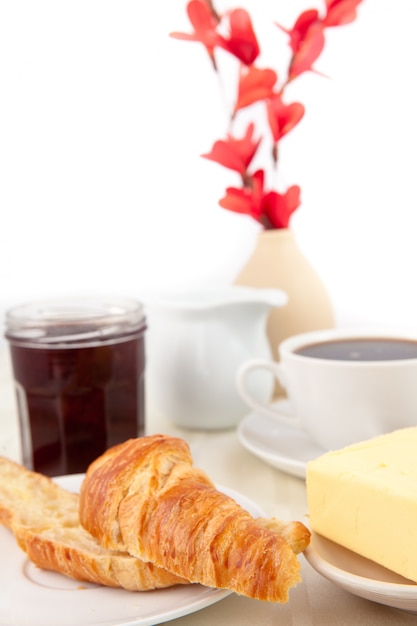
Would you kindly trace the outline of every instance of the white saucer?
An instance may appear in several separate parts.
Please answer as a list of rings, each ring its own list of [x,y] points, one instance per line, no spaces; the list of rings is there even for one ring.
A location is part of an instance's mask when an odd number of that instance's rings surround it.
[[[304,556],[313,568],[326,578],[347,591],[360,597],[385,605],[410,612],[417,613],[417,584],[349,550],[313,532],[310,545],[304,552]]]
[[[19,549],[13,536],[7,528],[0,527],[0,626],[67,626],[154,626],[197,611],[216,603],[232,593],[228,590],[208,588],[198,584],[182,585],[152,591],[134,592],[76,581],[55,572],[41,570],[28,561],[23,551]],[[235,491],[218,486],[218,488],[232,497],[255,517],[266,515],[254,502]],[[78,491],[84,475],[78,474],[55,478],[56,482],[70,491]]]
[[[271,418],[252,412],[239,423],[237,431],[239,440],[243,446],[255,455],[274,467],[294,476],[305,479],[307,463],[323,454],[325,450],[321,448],[303,431],[279,423]],[[288,415],[289,409],[289,404],[287,400],[280,400],[273,405],[277,409],[282,408],[283,413]]]

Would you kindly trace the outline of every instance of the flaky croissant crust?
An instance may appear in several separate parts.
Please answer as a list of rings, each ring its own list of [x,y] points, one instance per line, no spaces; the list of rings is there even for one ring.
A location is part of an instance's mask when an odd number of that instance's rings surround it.
[[[194,467],[189,448],[184,440],[163,435],[154,435],[130,440],[109,450],[89,467],[80,491],[80,519],[83,526],[106,548],[125,551],[137,557],[150,562],[192,582],[197,582],[210,587],[226,588],[247,596],[264,600],[286,602],[290,588],[300,580],[298,561],[290,544],[298,545],[297,552],[308,544],[309,532],[301,523],[291,523],[288,532],[279,532],[257,521],[230,497],[218,491],[204,472]]]
[[[125,552],[106,551],[80,524],[78,514],[78,494],[68,492],[46,476],[29,470],[6,458],[0,457],[0,523],[12,531],[18,544],[32,562],[41,568],[58,572],[75,579],[113,587],[121,587],[133,591],[141,591],[187,583],[188,581],[150,563],[141,561]]]

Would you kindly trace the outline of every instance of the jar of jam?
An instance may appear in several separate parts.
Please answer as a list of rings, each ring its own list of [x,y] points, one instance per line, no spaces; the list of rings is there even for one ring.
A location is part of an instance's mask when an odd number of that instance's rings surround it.
[[[74,298],[32,303],[11,308],[6,314],[6,337],[9,343],[16,393],[21,441],[22,462],[26,467],[50,476],[85,472],[89,464],[108,448],[127,439],[142,436],[145,428],[145,402],[144,393],[146,321],[141,303],[130,299]]]

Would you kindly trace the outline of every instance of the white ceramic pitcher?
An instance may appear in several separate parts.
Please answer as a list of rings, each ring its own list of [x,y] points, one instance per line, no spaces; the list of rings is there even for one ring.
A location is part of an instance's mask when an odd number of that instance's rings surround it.
[[[167,294],[145,300],[148,324],[147,337],[147,361],[146,372],[148,408],[180,426],[199,429],[221,429],[235,426],[247,411],[247,407],[238,394],[235,381],[238,368],[245,359],[256,356],[270,358],[271,353],[266,333],[266,319],[271,308],[283,306],[287,300],[286,294],[280,290],[231,286],[223,288],[198,290]],[[265,401],[271,397],[273,386],[271,378],[255,372],[248,382],[252,393]]]

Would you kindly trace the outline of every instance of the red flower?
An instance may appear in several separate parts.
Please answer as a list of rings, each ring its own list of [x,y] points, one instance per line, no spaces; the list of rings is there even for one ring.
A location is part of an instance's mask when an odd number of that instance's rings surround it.
[[[215,67],[214,51],[215,45],[222,45],[222,38],[217,32],[218,21],[209,7],[205,0],[191,0],[187,5],[187,11],[189,19],[194,29],[194,33],[171,32],[170,36],[177,39],[200,42],[204,45]]]
[[[318,11],[313,9],[304,12],[299,16],[291,30],[287,30],[278,24],[276,25],[290,36],[290,45],[293,55],[290,65],[287,79],[292,80],[304,72],[312,70],[312,65],[322,52],[325,43],[324,34],[324,25],[319,16]]]
[[[234,111],[235,113],[240,109],[250,105],[258,101],[273,97],[273,88],[278,78],[276,72],[271,69],[259,69],[252,65],[248,68],[242,68],[240,73],[237,100]]]
[[[267,100],[267,112],[268,120],[274,142],[277,142],[295,127],[305,114],[305,106],[297,102],[287,105],[284,104],[281,93],[277,93]]]
[[[264,196],[262,204],[262,212],[265,216],[267,223],[271,224],[273,228],[287,228],[292,214],[300,205],[300,186],[294,185],[289,188],[283,195],[275,191],[271,191]]]
[[[251,179],[251,186],[246,186],[242,188],[238,188],[230,187],[226,189],[226,196],[219,201],[220,206],[234,212],[248,215],[258,221],[261,221],[261,206],[263,194],[264,174],[264,170],[258,170]]]
[[[259,54],[259,45],[253,29],[251,18],[247,11],[243,9],[236,9],[229,12],[225,15],[229,23],[229,38],[223,38],[221,46],[241,61],[246,65],[250,65],[255,61]]]
[[[290,36],[290,40],[289,44],[294,56],[297,53],[302,43],[306,37],[309,29],[312,25],[319,21],[319,15],[318,10],[312,9],[304,12],[299,16],[291,30],[288,29],[277,23],[276,24],[279,28]]]
[[[216,46],[221,47],[247,65],[252,64],[259,54],[259,45],[253,29],[251,18],[247,11],[243,9],[236,9],[228,12],[224,17],[228,22],[229,33],[227,37],[221,35],[218,31],[220,19],[205,0],[191,0],[187,5],[188,16],[194,29],[193,33],[174,32],[169,35],[174,38],[191,41],[198,41],[205,46],[216,68],[214,50]]]
[[[326,27],[342,25],[353,22],[356,18],[356,9],[362,0],[326,0],[327,10],[326,16],[323,21]]]
[[[239,111],[256,103],[264,103],[266,110],[266,121],[269,127],[268,140],[271,147],[272,164],[275,174],[278,170],[278,153],[279,143],[303,118],[305,111],[304,105],[298,102],[284,104],[283,97],[290,82],[306,71],[317,71],[312,67],[325,46],[325,29],[355,21],[357,8],[362,0],[325,0],[325,11],[321,15],[317,9],[310,9],[301,13],[290,30],[276,24],[288,35],[291,54],[287,74],[278,86],[278,74],[271,68],[262,69],[255,66],[260,50],[250,15],[244,8],[234,8],[220,15],[214,7],[214,0],[188,0],[187,12],[194,31],[190,33],[171,33],[171,37],[203,43],[216,69],[215,50],[220,48],[240,61],[236,101],[230,118],[233,123]],[[264,189],[265,169],[258,169],[253,175],[249,170],[263,138],[255,139],[255,123],[248,123],[243,136],[237,137],[229,132],[224,139],[215,141],[210,151],[202,156],[238,173],[241,178],[241,187],[228,187],[224,196],[219,202],[220,206],[231,211],[247,215],[255,219],[266,229],[277,229],[288,228],[291,215],[300,206],[300,188],[296,185],[289,187],[285,193]]]
[[[238,139],[229,134],[226,140],[220,140],[215,142],[210,153],[202,154],[203,157],[216,162],[225,167],[233,170],[244,176],[259,146],[261,139],[253,141],[254,124],[250,123],[247,128],[243,138]]]
[[[300,188],[297,186],[290,187],[285,194],[281,194],[275,191],[264,192],[264,170],[258,170],[253,176],[251,180],[252,184],[250,187],[236,188],[231,187],[226,189],[226,196],[219,201],[220,206],[227,209],[238,213],[245,214],[255,219],[259,222],[266,228],[272,229],[279,228],[288,228],[290,217],[300,204]]]

